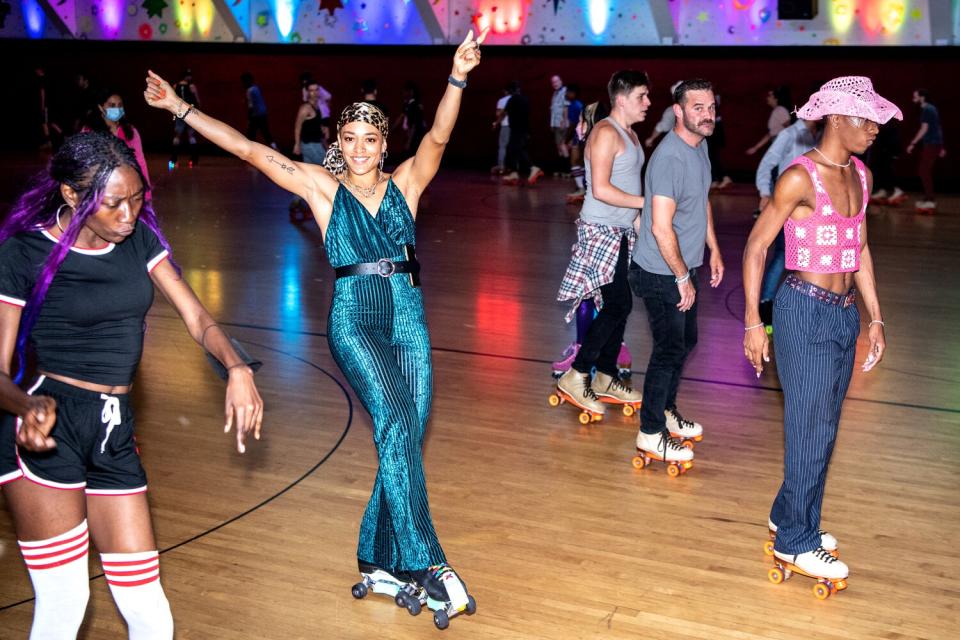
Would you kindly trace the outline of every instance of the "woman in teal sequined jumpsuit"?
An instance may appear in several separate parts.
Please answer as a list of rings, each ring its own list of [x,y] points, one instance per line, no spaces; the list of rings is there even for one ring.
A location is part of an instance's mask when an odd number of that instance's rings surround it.
[[[422,463],[422,445],[431,402],[432,382],[430,347],[420,289],[414,285],[416,262],[405,254],[414,244],[414,221],[420,196],[438,170],[441,157],[454,127],[468,73],[480,63],[480,45],[487,32],[474,39],[472,30],[455,53],[452,70],[432,126],[414,156],[400,164],[391,176],[382,172],[389,123],[378,108],[365,102],[349,105],[339,119],[337,136],[322,167],[294,162],[268,147],[252,142],[230,127],[182,102],[163,79],[150,72],[144,97],[151,106],[165,108],[209,140],[255,166],[282,187],[307,201],[322,231],[328,257],[338,276],[329,315],[328,338],[332,355],[373,420],[373,435],[380,463],[372,494],[361,524],[358,558],[364,575],[382,569],[391,579],[416,582],[436,601],[459,602],[457,612],[466,606],[466,589],[447,564],[431,520]]]

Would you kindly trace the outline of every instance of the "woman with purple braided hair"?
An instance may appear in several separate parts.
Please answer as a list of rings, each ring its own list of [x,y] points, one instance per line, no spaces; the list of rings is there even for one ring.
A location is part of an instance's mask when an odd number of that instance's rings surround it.
[[[146,495],[146,479],[135,444],[129,392],[142,352],[145,317],[158,287],[184,320],[190,334],[229,370],[226,397],[226,431],[236,426],[240,453],[249,434],[258,438],[263,406],[250,370],[179,273],[151,206],[144,201],[145,181],[132,150],[107,132],[88,132],[70,137],[18,200],[0,231],[0,480],[36,596],[31,638],[75,638],[84,616],[89,593],[88,560],[89,538],[96,544],[115,603],[128,624],[130,639],[172,639],[174,622],[159,580],[159,562]],[[20,387],[28,343],[35,352],[38,372],[26,393]],[[10,375],[15,353],[17,373]]]
[[[382,110],[368,101],[348,105],[338,119],[336,141],[329,147],[323,166],[294,162],[267,146],[252,142],[235,129],[179,100],[168,83],[150,71],[144,96],[149,105],[169,111],[217,145],[256,167],[278,185],[306,201],[323,235],[325,251],[337,277],[328,320],[328,343],[333,357],[372,419],[379,468],[361,525],[357,559],[362,581],[353,586],[354,597],[361,598],[371,591],[390,595],[416,615],[424,604],[434,610],[434,622],[442,628],[459,612],[473,613],[476,603],[447,561],[432,522],[423,468],[422,447],[432,399],[432,371],[430,345],[413,246],[415,242],[414,223],[421,195],[435,175],[455,125],[469,72],[480,63],[480,48],[487,31],[474,38],[472,29],[458,48],[431,129],[424,135],[414,155],[400,163],[392,174],[382,172],[389,124]]]

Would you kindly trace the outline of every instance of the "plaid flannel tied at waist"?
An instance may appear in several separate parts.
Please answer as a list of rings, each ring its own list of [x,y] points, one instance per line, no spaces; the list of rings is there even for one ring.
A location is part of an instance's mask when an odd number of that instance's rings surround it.
[[[592,296],[598,310],[602,307],[601,287],[613,281],[618,259],[621,240],[625,235],[628,240],[628,250],[631,255],[637,235],[633,227],[616,227],[577,220],[578,242],[572,246],[572,256],[558,293],[557,300],[562,302],[572,300],[573,306],[565,317],[567,323],[572,320],[581,301]]]

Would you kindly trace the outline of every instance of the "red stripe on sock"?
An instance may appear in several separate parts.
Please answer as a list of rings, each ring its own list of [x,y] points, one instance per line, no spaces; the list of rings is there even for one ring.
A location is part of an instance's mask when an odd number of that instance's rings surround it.
[[[159,574],[157,575],[143,580],[137,581],[111,581],[108,576],[107,580],[108,584],[113,586],[126,587],[132,587],[139,586],[153,582],[159,580]]]
[[[85,528],[81,533],[71,538],[34,546],[34,543],[30,542],[19,542],[21,549],[38,550],[70,543],[80,539],[88,535],[88,530]]]
[[[64,559],[58,562],[43,564],[32,564],[25,559],[25,563],[28,569],[37,570],[52,569],[72,562],[83,558],[87,556],[87,549],[84,549],[82,552],[72,557]]]
[[[86,550],[89,544],[88,539],[85,539],[77,545],[57,551],[41,554],[27,553],[25,549],[20,549],[25,560],[35,561],[58,556],[75,551],[82,548]]]
[[[101,563],[105,570],[109,567],[122,567],[143,564],[150,562],[158,561],[158,555],[154,555],[138,560],[112,561],[103,560],[101,557]]]
[[[149,573],[158,570],[160,563],[156,562],[146,568],[129,571],[120,571],[104,569],[105,575],[109,577],[134,576]]]

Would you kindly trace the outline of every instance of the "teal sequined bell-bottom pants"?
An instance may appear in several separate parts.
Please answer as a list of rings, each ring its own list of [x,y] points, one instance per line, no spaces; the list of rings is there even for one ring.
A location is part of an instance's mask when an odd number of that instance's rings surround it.
[[[373,437],[379,460],[377,476],[360,528],[358,559],[391,570],[402,571],[423,569],[446,561],[431,519],[423,469],[422,445],[432,398],[432,371],[429,340],[420,290],[412,287],[404,275],[386,278],[367,276],[341,278],[336,283],[328,324],[328,341],[333,356],[373,421]]]

